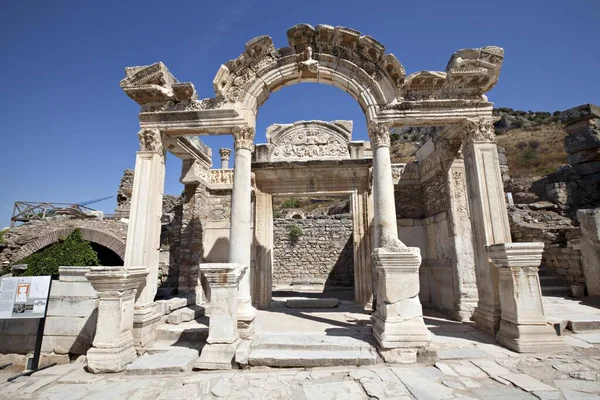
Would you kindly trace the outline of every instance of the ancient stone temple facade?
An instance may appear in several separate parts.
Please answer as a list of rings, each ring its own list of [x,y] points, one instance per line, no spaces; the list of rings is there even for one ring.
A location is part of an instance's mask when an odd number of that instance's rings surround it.
[[[255,327],[256,309],[270,307],[273,273],[273,195],[341,195],[351,198],[353,266],[355,302],[372,311],[373,333],[380,355],[387,361],[410,360],[429,346],[429,333],[423,319],[422,303],[438,308],[462,321],[473,317],[479,329],[498,335],[498,341],[520,352],[557,346],[551,327],[546,325],[537,275],[543,244],[533,243],[512,244],[493,126],[492,105],[484,94],[497,83],[503,59],[503,49],[494,46],[459,50],[450,58],[445,71],[421,71],[407,75],[400,61],[373,38],[346,27],[298,24],[287,31],[289,45],[276,50],[270,37],[262,35],[249,41],[240,56],[223,64],[213,79],[214,96],[201,98],[191,83],[178,81],[163,63],[128,68],[120,86],[130,98],[140,105],[140,149],[137,153],[124,269],[143,266],[149,269],[137,291],[131,326],[134,346],[140,352],[154,340],[156,327],[167,310],[155,300],[159,262],[160,211],[164,185],[165,157],[167,150],[184,160],[181,181],[185,185],[182,207],[181,242],[177,257],[179,294],[189,294],[196,304],[211,304],[211,321],[208,341],[197,364],[198,368],[223,368],[235,362],[237,347],[262,333]],[[254,144],[257,111],[273,91],[301,82],[315,82],[336,86],[357,100],[367,121],[369,142],[352,140],[352,125],[347,121],[307,121],[269,127],[266,144]],[[417,153],[417,163],[392,165],[390,159],[390,129],[405,127],[436,127],[435,132]],[[233,135],[233,169],[229,168],[230,151],[221,151],[221,169],[212,169],[212,154],[197,137],[205,135]]]

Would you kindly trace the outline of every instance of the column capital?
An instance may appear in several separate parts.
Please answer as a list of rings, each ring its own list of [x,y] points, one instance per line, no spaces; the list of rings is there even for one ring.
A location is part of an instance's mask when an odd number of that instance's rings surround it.
[[[246,149],[252,151],[254,146],[255,128],[248,126],[235,126],[232,131],[234,139],[234,147],[236,151],[240,149]]]
[[[228,148],[220,148],[219,150],[219,154],[221,158],[228,159],[229,159],[231,154],[231,150]]]
[[[494,117],[482,117],[480,118],[468,118],[463,124],[464,131],[462,139],[465,144],[480,142],[495,143],[496,141],[496,137],[493,122],[494,124]]]
[[[381,146],[390,146],[390,136],[389,132],[391,125],[388,123],[370,123],[368,127],[368,133],[373,149]]]
[[[517,242],[513,243],[503,243],[486,246],[486,250],[490,258],[495,265],[500,268],[537,268],[540,266],[542,259],[542,255],[544,247],[544,243],[540,242]]]
[[[163,143],[161,131],[159,129],[151,128],[145,128],[138,131],[138,136],[140,144],[140,150],[143,151],[153,152],[163,154]]]

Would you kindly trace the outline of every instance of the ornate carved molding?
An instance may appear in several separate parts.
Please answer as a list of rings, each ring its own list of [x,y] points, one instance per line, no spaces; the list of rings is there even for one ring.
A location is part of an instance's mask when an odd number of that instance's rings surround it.
[[[375,148],[382,146],[390,146],[390,132],[389,134],[390,125],[386,123],[371,123],[368,128],[368,133],[371,143],[372,147]]]
[[[138,136],[140,144],[140,150],[143,151],[155,152],[163,155],[163,143],[162,136],[160,130],[156,129],[143,129],[138,132]]]
[[[240,149],[246,149],[252,151],[254,146],[255,128],[248,126],[238,126],[233,128],[234,146],[236,151]]]
[[[288,135],[276,145],[271,156],[271,161],[277,161],[289,159],[324,158],[349,158],[348,143],[343,141],[340,137],[330,132],[318,128],[316,129],[310,129],[302,130],[293,135]]]
[[[463,126],[464,128],[464,134],[462,139],[464,144],[481,142],[494,143],[496,142],[496,137],[493,122],[493,118],[485,118],[467,119]]]

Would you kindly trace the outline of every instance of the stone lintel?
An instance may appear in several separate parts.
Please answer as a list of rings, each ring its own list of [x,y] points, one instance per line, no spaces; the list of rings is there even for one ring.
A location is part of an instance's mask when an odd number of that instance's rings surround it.
[[[598,118],[600,118],[600,107],[592,104],[586,104],[571,108],[561,112],[559,115],[560,121],[564,124],[571,124],[583,120]]]

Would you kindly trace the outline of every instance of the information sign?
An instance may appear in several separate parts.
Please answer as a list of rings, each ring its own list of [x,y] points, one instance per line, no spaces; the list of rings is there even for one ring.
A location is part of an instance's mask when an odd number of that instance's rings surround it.
[[[36,276],[34,277],[10,277],[2,279],[0,287],[0,319],[25,318],[44,318],[46,311],[50,288],[51,276]]]

